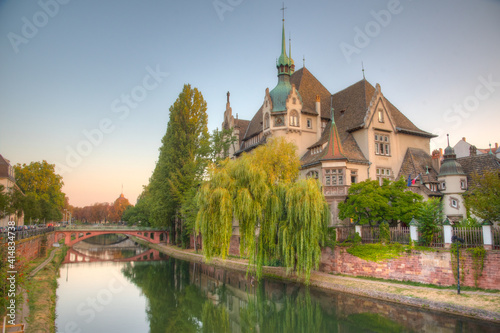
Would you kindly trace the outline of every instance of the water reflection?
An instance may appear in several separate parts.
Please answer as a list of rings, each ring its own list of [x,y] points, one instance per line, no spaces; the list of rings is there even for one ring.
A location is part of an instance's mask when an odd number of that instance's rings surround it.
[[[244,274],[218,269],[208,265],[191,263],[170,258],[168,261],[151,264],[145,263],[129,265],[123,270],[124,275],[140,288],[149,300],[148,315],[150,322],[150,332],[305,332],[498,332],[500,326],[484,322],[470,320],[459,317],[437,314],[410,307],[401,306],[340,293],[330,293],[316,289],[307,289],[298,284],[267,280],[257,284]]]
[[[112,260],[124,261],[111,263],[95,262],[68,264],[62,267],[58,290],[57,313],[58,332],[68,332],[65,328],[74,323],[81,332],[148,332],[154,333],[175,332],[273,332],[438,332],[500,332],[500,325],[454,316],[440,314],[341,293],[326,292],[318,289],[307,289],[298,284],[271,280],[265,280],[257,283],[251,276],[198,263],[192,263],[171,258],[158,261],[162,255],[143,256],[145,248],[117,254]],[[97,255],[98,260],[111,257],[115,250],[100,249],[107,252]],[[82,255],[95,254],[95,250],[80,249]],[[126,255],[143,260],[126,262]],[[64,274],[69,274],[69,281],[64,281]]]

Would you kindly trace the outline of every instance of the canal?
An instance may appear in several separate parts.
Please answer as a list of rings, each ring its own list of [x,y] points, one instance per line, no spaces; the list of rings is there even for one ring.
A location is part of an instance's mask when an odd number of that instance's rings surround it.
[[[149,332],[153,333],[182,332],[355,332],[500,332],[500,326],[492,323],[418,309],[351,295],[304,287],[300,284],[269,280],[264,280],[258,283],[244,274],[180,260],[162,254],[136,245],[132,243],[125,247],[77,245],[68,252],[66,263],[61,266],[57,292],[56,323],[58,333],[114,332]]]

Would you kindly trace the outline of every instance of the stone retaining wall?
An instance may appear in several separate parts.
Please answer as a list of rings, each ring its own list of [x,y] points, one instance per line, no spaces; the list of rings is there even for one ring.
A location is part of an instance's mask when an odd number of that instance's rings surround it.
[[[329,248],[323,248],[320,265],[320,271],[328,273],[337,273],[355,276],[362,276],[398,280],[405,280],[429,284],[448,286],[456,284],[451,265],[451,255],[449,250],[438,250],[430,252],[414,251],[409,254],[405,254],[398,258],[379,262],[373,262],[364,260],[347,253],[346,248],[336,247],[333,251]],[[484,260],[484,268],[481,276],[478,280],[478,287],[485,289],[500,289],[500,251],[488,251]],[[462,256],[466,259],[461,261],[460,269],[465,271],[465,278],[463,282],[461,273],[461,285],[468,286],[474,286],[474,276],[473,261],[469,253],[463,251]]]
[[[16,244],[16,252],[23,262],[26,262],[39,257],[42,250],[42,241],[46,235],[47,239],[46,248],[50,248],[55,241],[55,232],[48,232],[48,233],[24,239],[20,241]]]

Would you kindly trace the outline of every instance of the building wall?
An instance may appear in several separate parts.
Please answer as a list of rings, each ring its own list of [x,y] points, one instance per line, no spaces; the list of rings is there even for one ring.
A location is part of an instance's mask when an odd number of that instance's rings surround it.
[[[16,251],[21,259],[22,262],[26,262],[39,257],[43,251],[42,246],[42,240],[44,239],[44,235],[40,235],[25,239],[24,239],[16,243]],[[49,249],[55,241],[55,232],[50,232],[45,234],[47,236],[46,249]]]
[[[355,276],[363,276],[404,281],[405,280],[423,283],[447,286],[455,285],[454,271],[451,264],[452,257],[449,251],[443,250],[430,252],[414,251],[410,254],[405,254],[398,258],[379,262],[372,262],[361,259],[350,254],[343,248],[337,246],[333,251],[329,248],[322,249],[322,256],[320,264],[320,271],[328,273],[343,274]],[[479,288],[488,289],[500,289],[500,251],[488,251],[484,260],[484,269],[481,276],[478,281]],[[461,285],[468,286],[474,286],[473,263],[471,255],[464,251],[462,253],[465,259],[463,268],[465,272],[465,279],[461,281]],[[463,264],[461,259],[461,270]]]

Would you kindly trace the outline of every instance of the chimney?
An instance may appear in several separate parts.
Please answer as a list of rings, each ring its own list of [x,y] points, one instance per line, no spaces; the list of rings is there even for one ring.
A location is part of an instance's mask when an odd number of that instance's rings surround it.
[[[476,156],[477,154],[477,150],[476,146],[472,145],[471,145],[469,149],[470,153],[469,157],[470,156]]]
[[[437,149],[432,152],[432,167],[439,173],[440,168],[441,164],[442,149]]]
[[[498,144],[496,141],[495,146],[495,153],[498,149]]]

